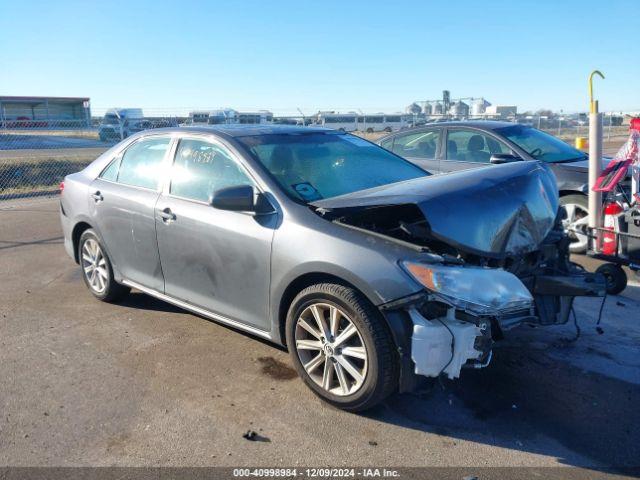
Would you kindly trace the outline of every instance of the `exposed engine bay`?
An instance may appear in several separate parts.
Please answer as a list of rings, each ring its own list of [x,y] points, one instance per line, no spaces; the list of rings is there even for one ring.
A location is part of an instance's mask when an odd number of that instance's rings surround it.
[[[547,167],[537,162],[518,162],[499,169],[487,168],[454,184],[450,179],[459,178],[443,175],[390,185],[314,202],[317,212],[325,218],[343,226],[402,243],[424,253],[424,260],[399,263],[405,272],[424,287],[424,293],[383,306],[385,315],[405,324],[395,337],[410,335],[410,344],[404,346],[404,356],[409,351],[414,374],[433,377],[444,374],[451,378],[459,377],[462,367],[483,367],[490,362],[493,342],[501,339],[505,331],[522,324],[554,325],[568,322],[575,296],[604,296],[606,284],[601,276],[586,272],[569,260],[569,240],[563,231],[561,222],[565,213],[559,206],[557,189],[553,175]]]

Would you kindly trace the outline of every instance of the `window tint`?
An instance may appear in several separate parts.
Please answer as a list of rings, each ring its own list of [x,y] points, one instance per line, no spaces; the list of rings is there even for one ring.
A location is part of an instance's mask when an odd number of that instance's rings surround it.
[[[186,139],[179,142],[171,175],[170,194],[185,198],[207,202],[214,191],[226,187],[244,185],[253,185],[253,183],[238,164],[233,160],[227,150],[220,146],[205,141]]]
[[[396,136],[393,144],[392,151],[397,154],[404,157],[432,159],[436,157],[436,151],[440,135],[440,129],[420,132]]]
[[[384,148],[388,150],[392,150],[393,145],[394,141],[394,137],[387,139],[380,142],[380,145]]]
[[[120,164],[120,168],[118,176],[118,182],[124,184],[153,189],[158,187],[161,171],[161,164],[171,139],[165,137],[163,138],[152,138],[139,141],[135,143],[125,151]]]
[[[117,180],[119,163],[119,158],[116,158],[106,167],[100,175],[102,179],[114,182]]]
[[[563,141],[551,135],[530,127],[519,125],[515,125],[498,129],[495,131],[505,137],[520,147],[536,159],[548,162],[558,162],[585,158],[585,154],[579,150],[575,149]]]
[[[307,202],[406,180],[427,176],[426,172],[411,163],[392,154],[382,148],[356,136],[342,134],[309,132],[302,134],[273,134],[239,137],[238,141],[243,144],[266,167],[282,188],[294,198]]]
[[[447,140],[447,150],[446,159],[480,163],[488,163],[492,154],[508,154],[512,151],[505,145],[489,135],[484,134],[478,131],[470,130],[449,130]]]

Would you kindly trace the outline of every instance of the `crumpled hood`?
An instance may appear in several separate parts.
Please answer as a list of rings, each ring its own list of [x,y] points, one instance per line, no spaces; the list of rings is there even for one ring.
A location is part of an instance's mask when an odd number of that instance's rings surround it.
[[[536,250],[553,227],[558,212],[558,193],[554,174],[546,165],[535,161],[525,161],[442,175],[424,177],[365,190],[313,202],[312,206],[333,212],[337,215],[346,215],[350,212],[386,206],[414,204],[419,208],[428,224],[429,236],[466,252],[497,258],[526,253]]]

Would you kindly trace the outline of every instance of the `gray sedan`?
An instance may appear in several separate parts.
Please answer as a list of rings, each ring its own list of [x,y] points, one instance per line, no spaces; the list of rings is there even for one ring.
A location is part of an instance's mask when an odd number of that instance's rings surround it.
[[[293,364],[306,384],[319,396],[340,408],[357,411],[371,407],[392,393],[413,390],[423,377],[458,377],[463,367],[482,367],[490,363],[492,346],[507,330],[524,323],[548,325],[567,321],[575,295],[602,295],[603,280],[580,271],[568,262],[568,241],[561,229],[556,183],[548,168],[537,162],[520,162],[489,169],[433,177],[406,160],[358,137],[324,129],[257,127],[177,128],[141,132],[113,147],[81,172],[65,177],[60,212],[67,253],[80,264],[88,290],[101,301],[116,301],[133,288],[229,326],[289,347]],[[457,212],[464,207],[464,222]]]
[[[546,163],[556,176],[560,195],[560,202],[568,213],[564,225],[571,239],[570,250],[574,253],[584,253],[587,247],[588,199],[588,155],[572,147],[558,138],[529,126],[499,121],[456,121],[439,123],[400,132],[385,137],[378,142],[382,146],[408,159],[433,174],[457,171],[522,160],[538,160]]]

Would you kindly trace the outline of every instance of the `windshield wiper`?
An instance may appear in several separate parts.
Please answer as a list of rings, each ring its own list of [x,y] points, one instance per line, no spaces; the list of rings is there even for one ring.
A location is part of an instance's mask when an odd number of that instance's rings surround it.
[[[589,159],[587,155],[581,155],[583,156],[573,158],[558,160],[553,163],[563,163],[576,161]]]

